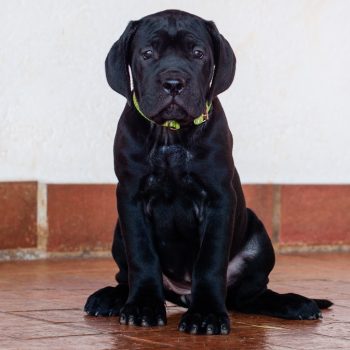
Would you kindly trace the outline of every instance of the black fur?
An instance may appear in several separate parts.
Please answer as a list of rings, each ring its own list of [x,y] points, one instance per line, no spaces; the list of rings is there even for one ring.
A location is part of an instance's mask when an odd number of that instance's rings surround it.
[[[85,306],[86,312],[91,315],[120,315],[120,323],[145,326],[166,324],[165,299],[189,308],[179,323],[179,330],[192,333],[227,334],[230,328],[227,310],[234,309],[244,312],[263,314],[290,319],[313,319],[321,317],[320,308],[332,305],[328,300],[312,300],[296,294],[279,294],[267,289],[268,276],[274,265],[274,253],[270,240],[262,223],[252,211],[246,208],[239,177],[232,158],[232,138],[225,115],[217,96],[231,85],[234,77],[236,61],[232,48],[213,23],[181,11],[169,10],[146,17],[136,22],[131,22],[119,40],[113,45],[106,59],[106,72],[109,85],[128,99],[118,125],[114,147],[115,172],[119,180],[117,191],[119,219],[116,227],[112,252],[120,270],[117,275],[118,286],[103,288],[90,296]],[[143,118],[132,105],[129,66],[132,72],[133,85],[142,111],[153,123]],[[213,103],[208,121],[197,126],[192,121],[204,111],[206,99]],[[169,119],[177,119],[182,129],[175,131],[158,125]]]

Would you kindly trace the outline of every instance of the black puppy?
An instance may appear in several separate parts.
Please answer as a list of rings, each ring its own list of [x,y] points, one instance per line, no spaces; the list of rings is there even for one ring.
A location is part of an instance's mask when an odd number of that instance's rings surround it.
[[[165,299],[189,308],[179,322],[179,330],[192,333],[227,334],[230,328],[227,310],[235,309],[241,312],[263,314],[290,319],[318,319],[321,315],[320,309],[331,306],[330,301],[310,299],[296,294],[279,294],[267,289],[268,276],[274,265],[274,251],[263,224],[251,210],[246,208],[239,177],[232,158],[232,137],[223,111],[217,96],[231,85],[235,71],[235,56],[229,44],[218,31],[214,23],[181,11],[169,10],[145,17],[138,21],[130,22],[125,31],[111,49],[106,60],[106,74],[109,85],[128,100],[118,125],[114,147],[115,172],[119,180],[117,191],[119,219],[116,226],[112,252],[120,270],[116,277],[118,286],[102,288],[88,298],[84,309],[88,314],[97,316],[120,315],[121,324],[149,326],[166,324]],[[132,72],[133,92],[130,86],[129,66]]]

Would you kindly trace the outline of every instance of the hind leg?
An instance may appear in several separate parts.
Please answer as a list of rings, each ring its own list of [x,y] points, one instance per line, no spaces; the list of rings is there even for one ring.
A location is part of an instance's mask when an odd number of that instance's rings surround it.
[[[86,313],[93,316],[118,316],[128,297],[129,292],[127,276],[127,263],[124,249],[124,245],[122,241],[120,227],[119,223],[117,223],[115,230],[112,250],[112,254],[119,267],[119,271],[116,277],[118,284],[116,287],[109,286],[101,289],[95,292],[89,296],[84,307]]]
[[[333,304],[327,300],[318,300],[310,299],[300,295],[291,293],[285,294],[280,294],[268,289],[267,290],[268,276],[274,265],[274,253],[272,245],[267,233],[262,223],[251,210],[247,209],[248,213],[247,243],[238,255],[242,261],[237,260],[238,264],[241,268],[239,276],[233,284],[228,287],[227,300],[227,307],[241,312],[248,313],[260,314],[287,319],[317,319],[322,316],[320,308],[327,308]]]
[[[328,307],[333,304],[327,300],[315,300],[304,297],[304,296],[292,293],[284,294],[280,294],[268,289],[267,290],[250,302],[240,307],[238,304],[237,310],[247,313],[261,314],[287,319],[312,320],[322,318],[320,307]]]

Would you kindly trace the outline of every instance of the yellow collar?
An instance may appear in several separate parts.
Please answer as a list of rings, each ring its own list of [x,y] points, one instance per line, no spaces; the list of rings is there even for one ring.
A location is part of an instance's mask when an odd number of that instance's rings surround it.
[[[212,103],[206,102],[206,111],[192,121],[194,125],[199,125],[205,122],[209,119],[209,113],[212,107]],[[166,127],[172,130],[178,130],[182,127],[180,127],[180,123],[175,120],[171,120],[164,122],[161,126]],[[142,116],[149,121],[153,123],[155,122],[153,121],[144,115],[144,114],[141,110],[138,102],[136,96],[135,92],[133,92],[133,102],[136,109],[139,113]]]

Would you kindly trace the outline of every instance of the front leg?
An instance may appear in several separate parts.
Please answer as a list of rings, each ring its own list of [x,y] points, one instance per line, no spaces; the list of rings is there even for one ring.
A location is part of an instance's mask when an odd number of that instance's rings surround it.
[[[194,334],[228,334],[230,330],[230,323],[225,303],[226,297],[226,283],[227,269],[232,238],[234,219],[234,214],[236,206],[236,197],[234,191],[230,185],[228,190],[220,190],[219,199],[211,202],[207,209],[207,213],[201,227],[202,241],[198,257],[195,264],[192,279],[192,300],[191,305],[180,321],[179,330]]]
[[[120,311],[120,324],[144,326],[166,325],[166,314],[164,301],[162,275],[158,257],[153,243],[151,227],[144,214],[142,203],[136,197],[125,191],[122,184],[119,184],[117,192],[119,217],[123,239],[125,244],[128,266],[129,295],[125,305]]]

